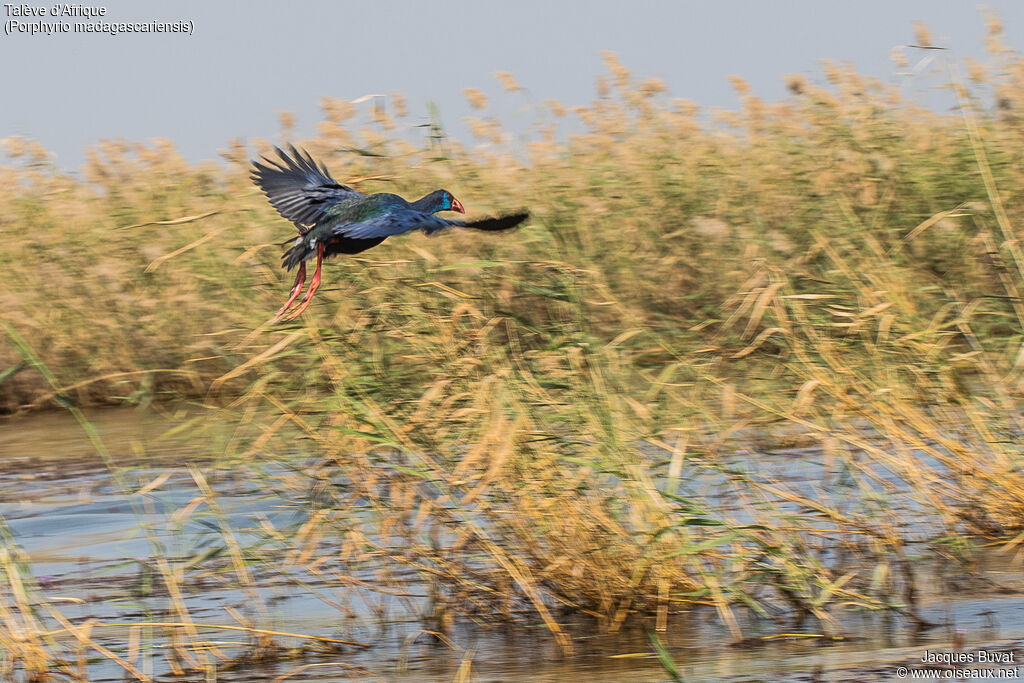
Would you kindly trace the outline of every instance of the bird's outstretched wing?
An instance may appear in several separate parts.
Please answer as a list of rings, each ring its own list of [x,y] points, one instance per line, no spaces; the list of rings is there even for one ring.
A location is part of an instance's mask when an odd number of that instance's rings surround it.
[[[395,208],[376,217],[359,222],[339,225],[332,229],[332,234],[352,239],[380,238],[402,234],[416,230],[422,230],[429,235],[449,227],[471,228],[488,231],[496,231],[507,230],[516,226],[528,218],[529,214],[524,211],[500,217],[485,218],[473,221],[450,220],[411,209]]]
[[[518,212],[498,217],[491,217],[470,221],[449,220],[448,223],[453,226],[488,231],[501,231],[510,229],[517,226],[529,217],[528,211],[520,211]]]
[[[293,222],[303,234],[308,226],[315,225],[327,216],[327,210],[340,202],[366,196],[352,188],[338,183],[330,175],[325,166],[317,164],[308,153],[303,153],[290,145],[291,155],[276,146],[275,150],[281,158],[280,162],[266,158],[253,162],[252,180],[264,191],[270,202],[282,216]]]

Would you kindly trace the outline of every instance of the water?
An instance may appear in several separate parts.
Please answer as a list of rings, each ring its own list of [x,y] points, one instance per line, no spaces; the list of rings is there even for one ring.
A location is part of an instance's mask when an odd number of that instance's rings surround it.
[[[225,525],[240,547],[278,557],[282,551],[268,543],[266,529],[294,529],[305,520],[309,508],[267,490],[265,477],[287,476],[287,469],[212,466],[207,454],[183,436],[163,438],[169,427],[191,417],[187,412],[142,416],[131,410],[105,410],[91,415],[120,468],[116,478],[99,461],[77,423],[65,413],[49,413],[0,422],[0,512],[16,544],[27,556],[39,588],[73,624],[92,618],[102,623],[181,620],[160,574],[160,557],[201,566],[212,557],[226,557]],[[345,647],[334,655],[298,657],[282,661],[247,661],[216,676],[221,681],[266,681],[293,673],[287,680],[338,681],[373,677],[399,681],[452,680],[467,670],[479,681],[668,680],[652,651],[647,632],[638,625],[617,633],[600,633],[593,622],[576,618],[560,622],[573,636],[573,656],[560,653],[542,624],[527,622],[511,627],[456,622],[445,644],[423,633],[422,614],[429,609],[428,589],[411,573],[394,577],[404,596],[352,590],[298,566],[251,561],[254,587],[240,590],[231,569],[190,573],[181,586],[183,605],[206,639],[246,643],[249,635],[202,626],[237,624],[234,614],[260,628],[370,643],[371,649]],[[983,554],[977,576],[943,579],[941,570],[922,583],[920,616],[941,626],[919,631],[911,621],[894,613],[845,614],[841,626],[849,639],[839,642],[792,638],[737,648],[712,610],[695,610],[674,617],[662,639],[689,680],[733,681],[892,680],[900,664],[921,668],[925,650],[952,652],[955,638],[989,650],[1013,650],[1024,640],[1024,602],[1020,564],[1012,554]],[[794,465],[811,454],[793,450],[774,474],[820,483],[821,473]],[[185,462],[204,462],[202,470],[214,491],[222,517],[212,513]],[[168,672],[159,636],[138,662],[143,670],[159,675]],[[96,629],[95,640],[115,650],[131,637],[128,625]],[[122,680],[123,670],[102,657],[90,664],[91,681]],[[746,637],[779,634],[780,625],[747,618],[741,622]],[[242,644],[221,649],[229,658],[250,651]],[[302,641],[276,636],[279,643],[294,646]],[[817,628],[809,623],[791,630],[806,633]]]

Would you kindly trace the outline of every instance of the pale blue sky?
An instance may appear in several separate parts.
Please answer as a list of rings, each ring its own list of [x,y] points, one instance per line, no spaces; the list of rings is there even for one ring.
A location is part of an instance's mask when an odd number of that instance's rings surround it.
[[[932,0],[654,2],[610,0],[520,0],[514,3],[484,0],[281,2],[105,0],[108,21],[191,20],[196,27],[192,36],[72,34],[0,36],[3,94],[0,104],[0,136],[24,134],[52,150],[63,168],[80,164],[87,146],[101,138],[171,138],[190,160],[214,159],[231,137],[279,139],[278,110],[295,112],[300,134],[309,134],[320,117],[320,95],[351,99],[370,93],[404,92],[413,116],[425,119],[428,99],[439,104],[446,127],[463,137],[461,118],[470,113],[461,90],[475,86],[490,95],[494,113],[508,120],[526,100],[558,99],[566,104],[585,104],[595,96],[594,78],[605,71],[598,52],[612,49],[637,76],[663,78],[673,96],[690,98],[702,106],[733,108],[739,104],[726,76],[736,73],[749,81],[758,95],[771,99],[785,96],[782,75],[798,72],[821,81],[820,59],[854,62],[860,71],[894,82],[899,79],[889,57],[891,48],[913,42],[912,20],[923,20],[954,57],[983,55],[984,22],[978,4]],[[988,4],[1002,17],[1009,46],[1024,46],[1024,1],[1002,0]],[[529,93],[505,96],[491,74],[500,70],[512,72]]]

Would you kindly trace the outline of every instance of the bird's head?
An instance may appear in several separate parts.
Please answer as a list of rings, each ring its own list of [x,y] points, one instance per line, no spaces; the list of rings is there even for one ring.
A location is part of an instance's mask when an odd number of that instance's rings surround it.
[[[410,204],[417,210],[429,213],[436,213],[442,211],[454,211],[460,213],[465,213],[464,207],[449,191],[442,189],[438,189],[421,198]]]
[[[449,210],[461,213],[465,213],[465,210],[462,204],[447,190],[441,190],[441,208],[438,210]]]

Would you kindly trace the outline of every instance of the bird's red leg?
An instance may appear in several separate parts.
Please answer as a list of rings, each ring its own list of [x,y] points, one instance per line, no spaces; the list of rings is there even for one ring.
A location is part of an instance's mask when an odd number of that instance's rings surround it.
[[[289,308],[301,292],[306,279],[306,272],[305,261],[299,264],[297,275],[291,291],[290,297],[284,305],[280,308],[275,317],[281,317]]]
[[[291,320],[298,316],[310,305],[313,296],[319,287],[321,282],[321,268],[325,245],[323,242],[318,245],[316,269],[305,296],[297,309],[283,320]]]

